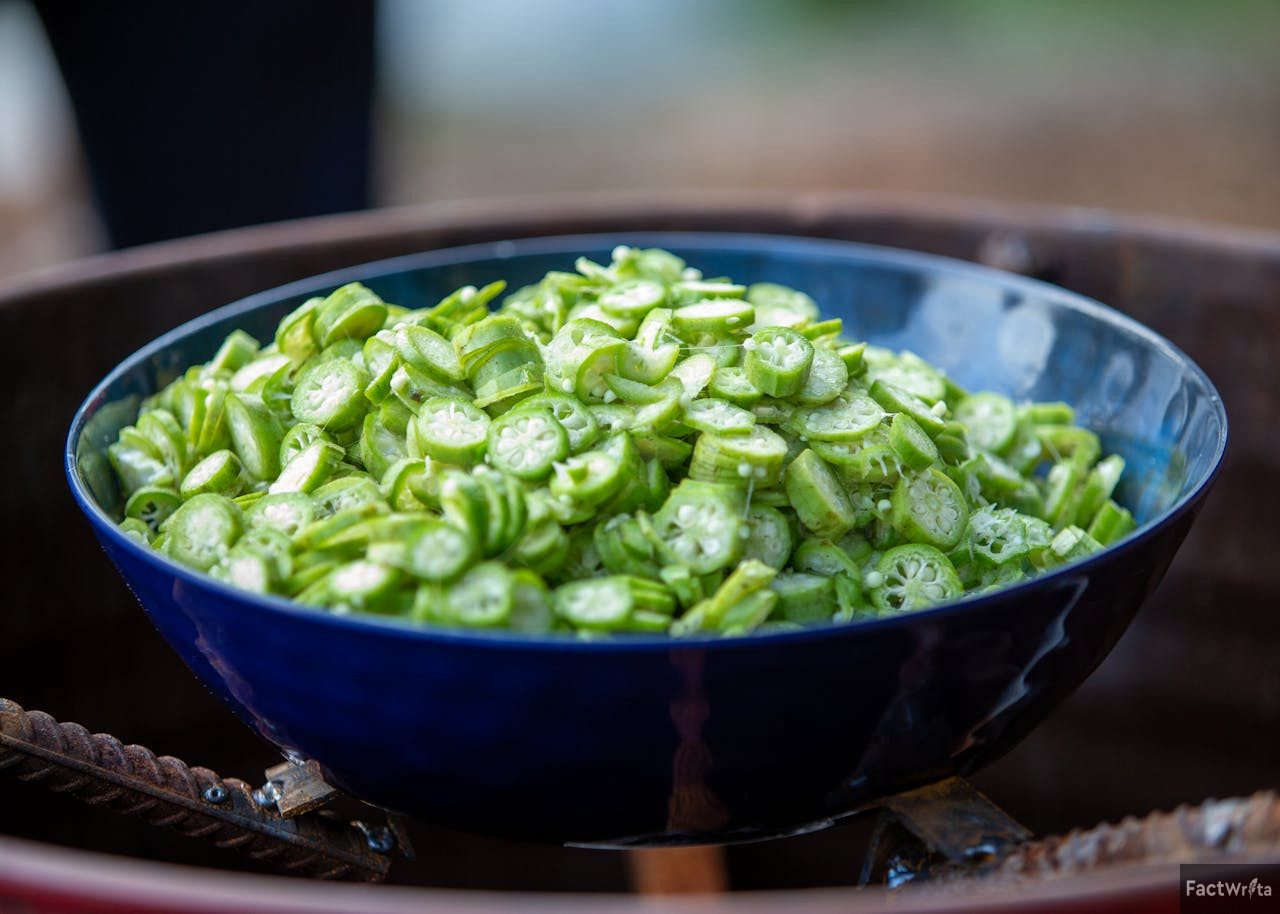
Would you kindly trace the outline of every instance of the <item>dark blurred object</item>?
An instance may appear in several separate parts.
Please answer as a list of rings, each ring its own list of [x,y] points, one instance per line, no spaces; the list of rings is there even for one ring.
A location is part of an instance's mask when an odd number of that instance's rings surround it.
[[[364,208],[369,204],[374,64],[374,0],[230,0],[177,3],[143,0],[120,3],[72,3],[38,0],[36,4],[63,73],[73,103],[95,195],[113,247],[122,247],[228,228]]]

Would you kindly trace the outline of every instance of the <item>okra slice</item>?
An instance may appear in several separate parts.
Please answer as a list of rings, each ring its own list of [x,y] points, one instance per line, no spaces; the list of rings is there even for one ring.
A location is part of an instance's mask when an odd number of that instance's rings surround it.
[[[617,493],[626,481],[618,461],[613,455],[598,449],[573,456],[562,462],[554,464],[549,488],[552,495],[563,500],[585,506],[599,505]]]
[[[860,578],[842,572],[832,577],[836,597],[837,609],[833,617],[834,622],[847,622],[861,616],[874,615],[860,585]]]
[[[210,369],[217,373],[232,374],[250,362],[258,352],[260,345],[256,339],[242,330],[237,329],[227,336],[209,363]]]
[[[684,396],[686,400],[691,401],[700,395],[709,383],[713,374],[718,368],[716,361],[710,356],[703,353],[698,353],[678,363],[671,371],[669,376],[678,379],[684,387]]]
[[[703,278],[699,276],[695,278],[684,278],[672,284],[671,293],[675,302],[685,304],[707,299],[722,298],[739,299],[744,297],[746,290],[745,286],[735,283],[726,278]]]
[[[899,479],[902,469],[902,463],[896,451],[889,445],[887,434],[881,436],[873,432],[860,440],[831,442],[813,441],[810,446],[822,459],[836,468],[843,481],[852,486],[872,484],[892,484]]]
[[[285,465],[277,479],[269,485],[268,492],[272,494],[292,492],[311,492],[324,483],[343,460],[346,452],[338,445],[328,440],[318,440],[313,442],[297,454]]]
[[[376,478],[381,479],[391,465],[407,456],[406,437],[387,428],[375,413],[368,413],[363,421],[359,443],[359,458],[365,469]]]
[[[182,503],[182,497],[170,486],[143,486],[132,493],[125,504],[125,517],[142,521],[153,535],[161,524],[177,510]]]
[[[296,364],[302,363],[319,350],[312,330],[317,308],[324,299],[316,297],[305,301],[278,324],[274,341],[279,351],[285,354]]]
[[[364,397],[364,390],[370,380],[363,368],[345,359],[322,359],[311,360],[302,368],[296,380],[291,401],[292,412],[297,421],[312,424],[331,432],[352,428],[359,424],[370,402]]]
[[[960,597],[964,590],[953,565],[941,551],[929,545],[912,543],[895,547],[886,551],[875,566],[874,578],[871,574],[864,576],[864,584],[869,588],[873,604],[883,613],[897,613],[923,608]]]
[[[1091,523],[1097,513],[1110,498],[1123,472],[1125,461],[1118,455],[1111,455],[1099,461],[1089,473],[1084,482],[1078,497],[1072,522],[1081,525]]]
[[[1102,545],[1085,531],[1074,525],[1068,525],[1055,534],[1048,548],[1040,551],[1033,556],[1033,561],[1042,569],[1051,568],[1086,557],[1102,549]]]
[[[1101,444],[1096,434],[1087,429],[1076,426],[1047,425],[1035,427],[1043,448],[1042,456],[1055,461],[1071,460],[1084,469],[1094,465],[1101,453]]]
[[[442,482],[441,474],[434,472],[429,458],[418,458],[404,457],[390,464],[379,479],[379,489],[384,499],[394,510],[411,512],[420,511],[427,506],[436,507],[439,503],[440,487]]]
[[[171,485],[174,481],[174,474],[157,452],[154,444],[132,427],[127,427],[121,431],[119,440],[108,446],[108,458],[126,494],[148,485]]]
[[[751,384],[768,396],[787,397],[796,393],[803,387],[809,375],[814,356],[814,347],[804,336],[796,331],[781,327],[767,327],[754,333],[743,344],[743,367]]]
[[[841,536],[853,528],[856,519],[853,507],[844,489],[830,468],[810,449],[805,449],[785,470],[784,483],[788,498],[802,524],[819,536],[833,539]]]
[[[1081,465],[1074,460],[1066,459],[1056,463],[1050,469],[1045,479],[1044,516],[1055,529],[1060,529],[1069,524],[1073,518],[1078,488],[1084,475]]]
[[[362,284],[355,282],[339,287],[316,306],[313,327],[313,335],[321,350],[341,340],[348,339],[362,341],[382,328],[387,314],[386,304],[373,292]]]
[[[672,316],[672,324],[677,334],[686,339],[690,339],[700,334],[732,333],[746,328],[754,322],[754,307],[749,303],[740,299],[721,298],[704,300],[675,309]]]
[[[723,631],[730,626],[741,631],[756,613],[748,612],[737,615],[726,625],[727,618],[733,609],[744,600],[767,588],[777,575],[776,569],[758,561],[748,559],[740,564],[720,585],[710,597],[698,603],[672,626],[672,633],[679,635],[692,634],[701,631]],[[759,624],[762,618],[754,623]]]
[[[980,392],[971,394],[960,401],[955,410],[954,418],[965,426],[968,440],[976,446],[992,452],[1001,453],[1012,445],[1017,429],[1017,417],[1013,402],[1006,397],[992,392]]]
[[[861,438],[879,427],[886,414],[884,409],[871,397],[856,391],[850,391],[828,404],[797,410],[786,422],[788,428],[808,441],[851,441]]]
[[[472,565],[477,557],[476,547],[471,535],[446,522],[428,519],[407,539],[404,557],[405,569],[422,580],[440,583],[452,581],[462,575],[465,570]]]
[[[177,561],[202,571],[207,571],[226,555],[242,532],[243,522],[241,512],[228,497],[204,492],[187,500],[166,520],[165,531],[168,554]]]
[[[801,541],[794,554],[793,563],[796,570],[826,577],[845,575],[856,581],[861,577],[859,564],[854,558],[832,542],[811,537],[808,537]]]
[[[230,551],[229,557],[248,555],[256,556],[267,562],[272,589],[276,590],[294,571],[293,541],[290,536],[278,529],[266,526],[253,527],[246,514],[246,523],[247,527]]]
[[[143,545],[150,545],[153,541],[154,533],[146,523],[138,518],[126,517],[118,526],[119,530],[126,536]]]
[[[636,279],[618,283],[600,294],[598,301],[601,308],[611,314],[628,318],[642,318],[655,308],[663,306],[667,298],[666,288],[663,283],[649,279]]]
[[[830,620],[836,611],[837,605],[833,580],[819,575],[796,572],[786,572],[777,576],[770,586],[778,595],[777,615],[782,619],[799,624],[812,624]]]
[[[943,400],[946,393],[946,384],[940,372],[933,366],[913,353],[905,351],[895,356],[882,350],[869,348],[864,357],[868,360],[867,378],[873,385],[878,382],[900,390],[931,405]]]
[[[202,455],[230,446],[230,436],[227,425],[225,407],[229,388],[221,383],[215,383],[213,386],[201,392],[202,409],[198,414],[201,419],[197,428],[193,426],[194,437],[192,440],[195,452]]]
[[[773,326],[796,327],[807,321],[817,320],[819,313],[818,306],[808,294],[776,283],[760,282],[748,286],[745,293],[746,299],[756,308],[756,324],[760,327]]]
[[[541,634],[551,631],[554,624],[554,615],[551,607],[550,594],[546,586],[536,573],[528,570],[518,570],[512,573],[513,595],[512,610],[507,622],[511,629],[531,634]]]
[[[1107,499],[1096,513],[1086,532],[1102,545],[1107,546],[1116,542],[1136,527],[1136,520],[1130,512],[1111,499]]]
[[[566,394],[549,392],[531,397],[520,402],[515,409],[519,411],[543,409],[549,410],[556,420],[564,429],[567,435],[570,453],[578,453],[590,447],[599,437],[599,427],[591,410],[577,398]]]
[[[190,467],[189,447],[185,432],[178,420],[168,410],[161,408],[154,408],[140,415],[136,424],[137,432],[149,440],[154,446],[156,451],[174,478],[181,478]]]
[[[262,354],[240,367],[229,380],[229,388],[234,391],[247,391],[261,394],[267,380],[281,370],[293,364],[287,355],[277,352],[269,354]]]
[[[522,487],[515,478],[481,465],[474,472],[474,477],[479,484],[486,501],[488,520],[484,530],[483,548],[486,556],[498,556],[514,545],[523,532],[528,515]]]
[[[933,437],[933,442],[942,461],[951,466],[960,466],[973,455],[966,437],[967,433],[963,425],[953,420],[948,420],[944,425],[943,430]],[[1036,445],[1038,454],[1038,441]]]
[[[396,568],[366,559],[359,559],[340,566],[333,570],[326,581],[335,610],[343,611],[379,612],[386,603],[385,599],[395,591],[401,580],[401,573]]]
[[[406,485],[424,503],[438,505],[445,518],[472,537],[482,551],[486,543],[490,521],[488,497],[476,478],[471,473],[455,468],[434,469],[427,465],[425,470],[418,469],[410,462],[399,469],[406,474]],[[398,467],[393,467],[387,474],[395,472]]]
[[[1041,425],[1071,425],[1075,423],[1075,409],[1068,404],[1060,401],[1038,402],[1024,404],[1018,409],[1019,417],[1036,426]]]
[[[689,475],[694,479],[708,481],[725,481],[739,483],[754,482],[756,486],[766,487],[775,485],[780,481],[787,456],[787,442],[780,435],[761,425],[755,425],[747,433],[722,435],[703,432],[696,441],[689,466]]]
[[[449,620],[468,627],[494,627],[504,625],[509,619],[515,606],[515,583],[511,572],[498,562],[486,562],[477,565],[468,571],[457,581],[448,587],[445,593],[445,603]]]
[[[406,325],[397,329],[394,338],[395,351],[402,361],[446,383],[461,382],[467,377],[459,357],[460,348],[455,351],[455,344],[428,328],[415,325]]]
[[[680,414],[684,388],[680,382],[673,378],[667,378],[650,388],[653,397],[651,401],[635,407],[635,411],[628,428],[637,433],[656,433],[665,430]]]
[[[618,357],[618,373],[627,379],[653,384],[666,377],[675,365],[679,357],[680,347],[672,329],[672,313],[670,309],[658,307],[650,311],[640,324],[633,340],[628,342]]]
[[[362,357],[365,369],[369,374],[370,380],[364,391],[365,398],[374,404],[380,404],[391,394],[391,382],[396,370],[401,363],[396,348],[394,331],[382,330],[365,341],[362,350]]]
[[[516,545],[512,554],[512,560],[516,563],[544,576],[551,576],[562,567],[568,558],[570,547],[569,537],[559,523],[548,517],[527,525],[523,535]]]
[[[717,367],[710,378],[707,390],[711,397],[721,399],[743,408],[749,408],[761,399],[763,393],[751,383],[742,367]]]
[[[660,572],[660,566],[654,559],[654,546],[641,536],[641,544],[646,547],[638,550],[631,547],[628,541],[635,538],[634,534],[629,534],[628,527],[638,526],[634,518],[625,514],[616,516],[596,525],[593,532],[593,544],[603,564],[611,573],[655,577]]]
[[[790,525],[780,511],[775,508],[753,503],[748,510],[745,518],[745,536],[742,556],[744,560],[754,559],[780,570],[786,566],[792,551],[793,539]],[[740,537],[744,531],[739,528]]]
[[[907,413],[896,413],[892,419],[889,430],[889,443],[900,459],[903,465],[911,469],[919,470],[932,466],[939,458],[938,448],[918,424]]]
[[[1004,502],[1007,498],[1016,494],[1027,482],[1015,469],[997,457],[980,450],[953,471],[955,478],[962,481],[967,495],[974,500],[986,500]]]
[[[615,631],[625,627],[634,609],[634,599],[628,579],[622,576],[612,576],[568,583],[557,588],[550,596],[554,613],[576,628],[597,631]]]
[[[469,465],[480,459],[486,450],[490,420],[487,414],[477,408],[469,400],[437,398],[424,402],[412,426],[412,431],[421,453],[443,462],[463,466]]]
[[[870,396],[888,413],[906,413],[914,420],[931,436],[942,432],[945,428],[945,422],[924,400],[903,388],[897,387],[882,380],[875,380],[870,387]]]
[[[796,393],[795,398],[799,404],[808,406],[825,404],[835,400],[846,389],[849,378],[848,370],[843,361],[833,350],[824,346],[816,346],[814,352],[813,361],[806,381]]]
[[[273,576],[270,562],[263,557],[250,554],[227,555],[209,569],[210,575],[240,589],[258,593],[268,593],[272,591]]]
[[[189,499],[199,494],[210,493],[233,497],[241,492],[243,485],[241,462],[232,451],[224,449],[213,453],[196,464],[182,480],[179,491],[183,500]]]
[[[320,486],[310,493],[318,513],[322,517],[348,509],[368,504],[374,505],[383,510],[389,508],[376,482],[365,474],[343,476],[332,480]]]
[[[637,448],[642,456],[647,460],[657,460],[664,468],[675,469],[682,468],[687,465],[694,446],[684,441],[667,435],[637,434],[634,438]]]
[[[599,374],[602,383],[603,374],[614,371],[614,356],[627,343],[612,326],[602,322],[585,318],[575,318],[566,323],[555,335],[544,349],[543,356],[550,377],[564,393],[574,392],[580,371],[596,352],[600,354],[595,368],[602,369]]]
[[[549,475],[555,462],[565,458],[569,451],[569,436],[548,408],[535,409],[507,413],[490,423],[487,435],[487,458],[492,465],[523,479],[538,480]]]
[[[988,506],[974,511],[970,514],[966,537],[969,550],[975,555],[994,565],[999,565],[1020,560],[1029,555],[1033,544],[1028,536],[1026,523],[1022,515],[1013,509]]]
[[[866,365],[864,359],[867,346],[866,342],[853,343],[855,344],[841,345],[836,351],[844,363],[851,378],[859,377],[864,374]]]
[[[499,354],[514,349],[526,352],[528,340],[523,326],[517,318],[509,315],[490,315],[475,323],[458,329],[452,336],[451,348],[456,350],[456,359],[460,367],[455,377],[458,381],[464,376],[473,376],[482,364],[490,361]]]
[[[243,468],[256,480],[271,480],[276,478],[280,472],[279,454],[284,433],[278,420],[259,397],[251,394],[234,392],[227,395],[225,407],[232,448],[238,457]]]
[[[678,344],[668,342],[650,347],[628,342],[617,356],[617,369],[619,374],[628,379],[645,383],[655,383],[667,377],[677,363],[680,351]]]
[[[706,574],[729,566],[739,558],[745,545],[739,529],[744,520],[741,493],[732,487],[710,482],[686,479],[676,487],[653,519],[653,530],[670,561],[688,566],[695,574]]]
[[[294,537],[317,518],[317,510],[314,500],[309,496],[300,492],[265,494],[244,511],[245,522],[251,531],[266,529],[275,530],[288,537]]]
[[[749,411],[721,399],[710,397],[691,401],[685,405],[682,417],[683,423],[699,431],[723,434],[733,434],[749,432],[756,422],[756,416]]]
[[[951,550],[958,544],[965,531],[969,512],[964,496],[954,481],[936,469],[931,468],[903,476],[894,487],[891,497],[891,520],[893,527],[909,540],[945,550]]]
[[[490,381],[477,384],[474,403],[478,408],[485,409],[492,417],[501,415],[543,389],[544,383],[543,367],[539,364],[525,364],[502,374]]]
[[[659,249],[640,249],[620,244],[612,253],[612,258],[615,272],[620,279],[635,276],[655,279],[667,283],[679,280],[685,274],[686,266],[683,260],[667,251]]]
[[[762,590],[748,595],[728,609],[723,615],[720,625],[723,634],[727,636],[735,636],[747,634],[757,630],[773,614],[778,603],[778,592],[771,590]]]
[[[424,402],[435,398],[458,399],[469,399],[468,393],[459,385],[446,384],[435,379],[411,365],[401,364],[394,371],[389,385],[394,397],[411,410],[416,410]]]

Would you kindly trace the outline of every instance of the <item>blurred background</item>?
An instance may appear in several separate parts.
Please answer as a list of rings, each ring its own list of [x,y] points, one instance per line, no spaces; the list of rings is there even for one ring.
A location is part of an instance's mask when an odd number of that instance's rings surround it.
[[[1069,204],[1280,228],[1280,53],[1280,4],[1272,0],[1038,0],[645,0],[381,0],[373,4],[370,178],[356,205],[399,206],[435,201],[619,189],[879,190]],[[114,234],[104,220],[67,89],[36,7],[28,0],[0,0],[0,278],[138,240],[218,226],[189,223],[140,235]],[[316,86],[308,111],[325,112],[336,81],[352,83],[333,68],[362,40],[356,37],[308,38],[305,50],[279,60],[292,79]],[[164,115],[120,126],[164,149],[179,181],[207,183],[207,176],[182,172],[192,134],[167,137]],[[293,163],[330,157],[333,135],[287,136],[310,128],[245,137],[248,153],[290,139]],[[241,101],[218,98],[217,67],[204,69],[198,115],[215,135]],[[90,86],[128,56],[106,43],[80,55],[80,80]],[[148,174],[127,187],[177,209],[182,198],[148,190]],[[269,204],[239,221],[263,221],[301,213]],[[216,49],[230,74],[241,69],[236,54]],[[114,17],[136,6],[109,4]]]

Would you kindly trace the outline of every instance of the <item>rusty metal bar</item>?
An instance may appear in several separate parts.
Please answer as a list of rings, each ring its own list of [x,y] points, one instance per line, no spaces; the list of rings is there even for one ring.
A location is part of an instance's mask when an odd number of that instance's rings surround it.
[[[1266,856],[1275,859],[1280,853],[1280,799],[1274,791],[1261,791],[1249,797],[1207,801],[1197,806],[1181,806],[1171,812],[1156,812],[1142,818],[1128,817],[1116,824],[1107,823],[1025,844],[1006,855],[993,869],[988,878],[999,880],[1049,879],[1080,874],[1109,867],[1198,862]]]
[[[1249,797],[1207,801],[1197,806],[1181,806],[1171,812],[1158,812],[1037,840],[979,792],[961,779],[951,779],[880,801],[882,811],[863,870],[862,883],[919,887],[966,888],[996,884],[1024,884],[1133,866],[1237,860],[1280,856],[1280,798],[1275,791],[1258,792]]]
[[[143,816],[149,823],[241,852],[293,874],[325,879],[372,882],[384,879],[389,869],[388,844],[381,828],[341,821],[317,811],[287,817],[276,808],[273,797],[264,804],[245,781],[222,777],[206,768],[188,766],[177,758],[156,755],[142,746],[124,744],[108,734],[92,734],[77,723],[61,723],[41,711],[27,711],[12,701],[0,697],[0,771],[10,770],[21,780],[42,782],[50,791],[72,795],[90,805],[107,807],[124,814]]]

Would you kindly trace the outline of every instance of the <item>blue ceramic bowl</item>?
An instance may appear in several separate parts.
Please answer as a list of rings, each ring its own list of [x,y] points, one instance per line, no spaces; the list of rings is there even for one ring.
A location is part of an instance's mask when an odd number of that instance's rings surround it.
[[[655,234],[532,239],[437,251],[335,272],[253,296],[183,325],[129,357],[94,390],[76,415],[67,443],[66,466],[72,490],[105,549],[157,627],[197,676],[257,732],[289,754],[319,760],[334,784],[375,803],[464,830],[552,841],[628,843],[743,839],[817,827],[880,796],[954,773],[968,773],[1008,750],[1098,666],[1163,575],[1222,461],[1228,425],[1221,400],[1204,373],[1166,340],[1112,310],[1058,288],[943,258],[832,241],[722,234]],[[515,288],[584,256],[604,260],[617,243],[669,248],[709,275],[780,282],[806,290],[855,337],[917,352],[972,389],[989,388],[1023,399],[1066,400],[1128,465],[1119,495],[1142,522],[1137,532],[1096,556],[1003,591],[899,617],[760,636],[675,641],[655,636],[596,641],[418,628],[379,618],[341,617],[236,590],[143,548],[116,530],[120,502],[104,448],[135,415],[139,402],[191,364],[209,359],[226,333],[238,327],[267,339],[279,318],[311,295],[358,278],[390,301],[416,305],[436,300],[460,285],[506,278]]]

